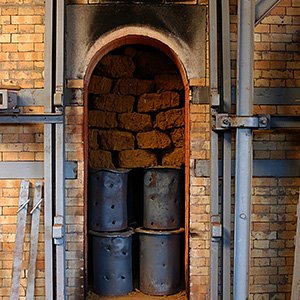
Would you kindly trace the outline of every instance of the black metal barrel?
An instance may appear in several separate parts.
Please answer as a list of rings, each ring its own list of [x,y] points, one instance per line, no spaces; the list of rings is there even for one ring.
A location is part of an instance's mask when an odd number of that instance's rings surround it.
[[[143,224],[144,228],[162,230],[177,229],[182,226],[183,210],[182,211],[184,195],[184,178],[183,171],[177,168],[161,167],[155,167],[151,168],[144,169],[144,215]]]
[[[92,249],[93,253],[92,257],[93,261],[92,263],[93,267],[93,289],[96,294],[103,296],[119,296],[129,294],[133,289],[132,262],[132,236],[135,232],[131,229],[124,232],[104,232],[88,231],[92,236]]]
[[[127,214],[127,183],[129,170],[121,169],[102,169],[98,170],[94,170],[89,173],[89,228],[98,231],[118,231],[126,229],[128,227]]]
[[[139,228],[135,230],[139,234],[140,254],[140,288],[141,292],[151,295],[165,295],[174,294],[180,291],[180,264],[181,234],[184,230],[183,228],[171,231],[155,231]]]

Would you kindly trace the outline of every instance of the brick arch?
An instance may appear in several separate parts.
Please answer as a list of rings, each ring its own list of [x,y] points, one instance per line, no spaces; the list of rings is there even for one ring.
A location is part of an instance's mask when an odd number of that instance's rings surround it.
[[[167,55],[176,65],[181,75],[185,88],[188,84],[188,74],[196,73],[195,67],[190,62],[191,59],[187,49],[181,46],[174,41],[171,42],[167,41],[163,34],[157,32],[149,29],[143,28],[141,33],[131,33],[134,31],[140,31],[141,27],[133,27],[133,30],[124,29],[126,34],[122,36],[122,30],[121,29],[97,41],[88,53],[86,57],[90,57],[91,52],[94,53],[88,64],[85,75],[84,81],[86,86],[89,82],[94,69],[100,60],[111,51],[122,46],[126,45],[139,44],[153,47]],[[148,30],[152,31],[156,33],[151,37]],[[99,44],[98,50],[95,53],[94,48]],[[146,31],[148,35],[144,35]]]
[[[173,41],[157,31],[143,27],[133,27],[120,29],[103,38],[99,39],[89,52],[86,57],[91,57],[85,73],[84,82],[84,169],[85,174],[84,179],[84,197],[85,231],[84,235],[85,243],[85,276],[87,273],[87,213],[87,203],[88,197],[87,193],[88,187],[88,104],[88,86],[94,70],[99,61],[109,52],[125,45],[131,45],[136,44],[150,46],[160,51],[165,54],[174,62],[180,73],[185,92],[185,180],[185,265],[185,282],[187,294],[189,287],[189,273],[188,275],[189,267],[188,250],[189,202],[189,130],[189,78],[197,77],[196,64],[192,63],[191,55],[189,55],[187,48],[180,46],[177,42]],[[192,75],[188,77],[188,69]],[[95,51],[96,44],[99,48]],[[87,276],[85,284],[87,288]],[[93,53],[92,57],[88,54]]]

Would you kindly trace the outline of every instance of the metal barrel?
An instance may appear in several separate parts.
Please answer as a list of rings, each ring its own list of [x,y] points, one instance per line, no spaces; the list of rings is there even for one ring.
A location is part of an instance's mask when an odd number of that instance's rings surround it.
[[[89,206],[89,228],[98,231],[118,231],[126,229],[128,227],[127,214],[127,183],[129,170],[121,169],[101,169],[99,170],[93,170],[89,175],[89,194],[88,198]]]
[[[103,296],[119,296],[129,294],[133,289],[132,262],[132,236],[135,232],[131,229],[124,232],[104,232],[88,231],[92,236],[92,243],[93,287],[93,291],[97,294]]]
[[[165,295],[174,294],[180,291],[180,269],[181,233],[185,231],[183,228],[171,231],[155,231],[139,228],[135,231],[139,234],[140,256],[140,273],[139,277],[140,283],[140,288],[141,292],[151,295]]]
[[[144,170],[144,213],[143,226],[144,228],[160,230],[178,229],[182,226],[183,212],[184,184],[184,178],[183,171],[177,168],[157,167],[149,168]]]

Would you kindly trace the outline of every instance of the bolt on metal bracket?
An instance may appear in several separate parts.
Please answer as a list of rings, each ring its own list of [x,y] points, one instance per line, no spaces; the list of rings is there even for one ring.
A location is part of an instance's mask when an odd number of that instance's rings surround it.
[[[62,245],[64,241],[64,225],[63,216],[62,216],[59,215],[54,217],[54,223],[52,231],[53,238],[54,240],[54,244],[58,245]]]
[[[218,239],[222,237],[222,228],[221,219],[219,215],[212,215],[211,218],[211,237],[214,239]]]
[[[270,127],[270,116],[268,115],[245,116],[240,116],[225,114],[219,114],[217,113],[212,115],[212,129],[215,130],[227,130],[237,128],[241,128],[264,129],[269,129]]]

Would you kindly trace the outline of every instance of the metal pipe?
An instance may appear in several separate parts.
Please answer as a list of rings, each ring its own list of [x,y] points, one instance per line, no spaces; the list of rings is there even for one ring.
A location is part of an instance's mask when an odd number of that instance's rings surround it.
[[[65,158],[64,155],[65,150],[64,143],[64,124],[57,124],[56,127],[56,169],[56,193],[55,214],[60,217],[61,227],[62,232],[60,241],[56,243],[56,291],[57,295],[56,299],[66,299],[66,287],[65,246],[65,187],[64,180],[65,182],[64,165]]]
[[[53,159],[52,154],[53,145],[52,134],[53,124],[45,124],[44,127],[44,202],[44,216],[45,238],[45,293],[46,299],[54,299],[53,292],[53,242],[52,238],[53,212],[53,172],[52,163]],[[52,52],[53,48],[53,0],[46,0],[45,5],[45,49],[44,53],[45,57],[44,62],[44,100],[45,98],[44,107],[44,113],[52,113],[53,77],[52,78],[53,60]]]
[[[211,0],[209,2],[209,58],[210,102],[212,112],[214,107],[219,105],[218,83],[217,52],[217,1]],[[218,177],[218,133],[210,130],[211,157],[210,160],[210,185],[211,207],[211,221],[213,216],[217,216],[219,212],[218,207],[219,198]],[[218,299],[218,290],[219,283],[218,276],[219,254],[218,256],[219,244],[219,239],[211,238],[210,284],[210,299],[213,300]]]
[[[244,300],[248,299],[249,291],[249,272],[250,250],[250,231],[251,209],[252,168],[252,129],[246,129],[238,128],[236,134],[236,163],[235,194],[236,198],[235,209],[235,226],[234,249],[235,261],[234,270],[234,298],[237,300]],[[244,0],[239,0],[239,15],[238,61],[238,72],[237,77],[238,81],[237,116],[252,116],[253,112],[254,69],[253,65],[254,49],[254,24],[255,0],[246,1]]]

